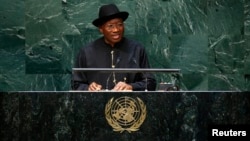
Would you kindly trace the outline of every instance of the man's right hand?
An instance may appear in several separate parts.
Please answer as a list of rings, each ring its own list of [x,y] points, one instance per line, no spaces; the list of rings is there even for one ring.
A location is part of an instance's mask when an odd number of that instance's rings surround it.
[[[93,82],[89,85],[88,90],[89,91],[100,91],[102,88],[103,87],[95,82]]]

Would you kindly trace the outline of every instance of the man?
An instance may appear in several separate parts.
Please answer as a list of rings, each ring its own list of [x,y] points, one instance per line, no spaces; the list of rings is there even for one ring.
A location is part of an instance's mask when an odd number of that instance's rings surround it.
[[[90,43],[81,49],[77,57],[75,64],[75,68],[150,68],[149,62],[144,48],[143,46],[135,41],[123,37],[125,27],[124,26],[124,22],[127,18],[129,14],[128,12],[120,12],[116,5],[112,4],[104,5],[99,9],[99,17],[92,22],[104,36]],[[93,71],[95,72],[73,71],[72,90],[80,90],[97,91],[105,89],[117,91],[133,91],[156,90],[156,82],[152,74],[144,72],[142,73],[133,73],[135,72],[127,73],[121,73],[111,72],[107,73],[99,72]]]

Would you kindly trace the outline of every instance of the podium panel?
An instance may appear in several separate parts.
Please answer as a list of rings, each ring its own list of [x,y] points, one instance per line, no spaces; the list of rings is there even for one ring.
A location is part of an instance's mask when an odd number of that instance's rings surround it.
[[[0,113],[0,137],[3,141],[7,140],[44,141],[125,141],[189,141],[193,140],[200,141],[206,141],[210,133],[209,125],[244,125],[250,123],[250,95],[246,92],[178,92],[15,92],[1,93],[0,98],[1,102]]]

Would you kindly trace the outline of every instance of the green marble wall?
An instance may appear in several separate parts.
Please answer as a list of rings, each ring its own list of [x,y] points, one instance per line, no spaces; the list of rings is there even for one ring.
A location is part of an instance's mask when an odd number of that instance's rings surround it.
[[[117,4],[121,10],[129,11],[130,15],[126,23],[126,36],[136,39],[145,45],[153,68],[181,68],[181,73],[178,77],[167,74],[157,74],[158,81],[174,82],[177,80],[182,90],[217,90],[250,91],[250,0],[135,0],[61,0],[0,0],[0,57],[0,91],[64,91],[70,90],[70,86],[71,70],[76,54],[80,47],[100,36],[99,31],[90,23],[97,17],[98,9],[101,4],[113,2]]]

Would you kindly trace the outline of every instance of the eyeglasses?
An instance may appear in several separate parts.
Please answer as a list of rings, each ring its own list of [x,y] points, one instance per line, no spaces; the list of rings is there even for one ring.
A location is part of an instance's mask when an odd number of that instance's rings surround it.
[[[105,25],[105,29],[109,31],[116,29],[114,28],[118,29],[122,29],[124,27],[124,23],[117,23],[115,24],[109,24]]]

